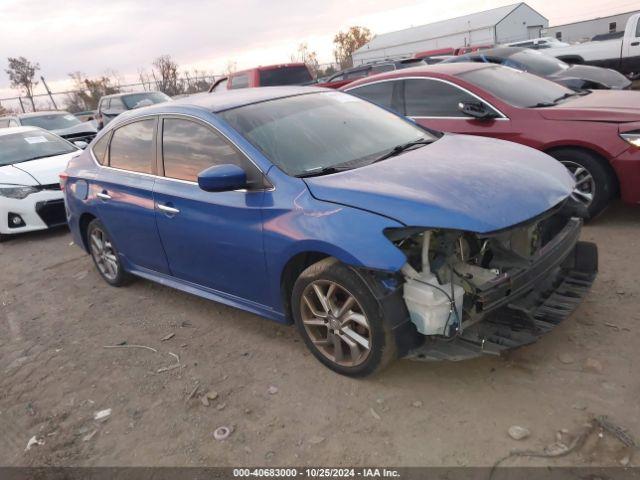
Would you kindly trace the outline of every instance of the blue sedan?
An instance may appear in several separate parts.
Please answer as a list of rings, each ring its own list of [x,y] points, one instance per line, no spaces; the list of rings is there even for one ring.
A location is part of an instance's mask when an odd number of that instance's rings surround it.
[[[540,152],[511,142],[428,131],[400,116],[348,94],[311,87],[271,87],[198,95],[125,113],[101,131],[88,149],[70,162],[62,178],[69,224],[76,243],[90,254],[103,280],[116,287],[126,284],[134,275],[286,323],[295,323],[309,349],[323,364],[343,375],[364,376],[379,370],[396,358],[460,360],[530,343],[569,315],[589,289],[597,270],[597,247],[577,240],[581,229],[580,206],[570,197],[575,181],[561,164]]]

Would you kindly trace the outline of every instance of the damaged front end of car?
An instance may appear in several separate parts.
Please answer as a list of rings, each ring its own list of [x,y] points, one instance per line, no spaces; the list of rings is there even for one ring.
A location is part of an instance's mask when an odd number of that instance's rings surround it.
[[[597,247],[591,243],[578,241],[583,221],[577,215],[576,208],[569,199],[541,215],[524,223],[495,232],[479,233],[418,227],[390,229],[384,233],[407,257],[407,263],[394,278],[395,283],[386,278],[387,298],[394,297],[398,309],[398,296],[405,302],[405,322],[398,321],[394,327],[403,334],[398,336],[401,356],[423,360],[462,360],[485,354],[499,354],[503,351],[533,343],[543,334],[548,332],[571,314],[589,290],[597,274]],[[406,340],[410,329],[414,332],[411,340]]]

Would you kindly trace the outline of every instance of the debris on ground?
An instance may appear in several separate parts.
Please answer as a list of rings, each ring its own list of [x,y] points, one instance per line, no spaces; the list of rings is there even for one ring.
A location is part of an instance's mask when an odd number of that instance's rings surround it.
[[[601,374],[603,370],[602,364],[597,360],[592,358],[588,358],[585,362],[584,366],[584,370],[589,372]]]
[[[524,427],[522,427],[517,425],[513,425],[508,428],[508,433],[511,438],[515,440],[522,440],[530,436],[530,430]]]
[[[222,403],[218,405],[217,404],[216,409],[219,411],[224,410],[222,409],[226,408],[226,403]]]
[[[41,446],[45,443],[43,439],[39,439],[34,435],[35,436],[31,437],[26,446],[25,451],[29,451],[34,445]]]
[[[312,445],[316,445],[322,443],[325,439],[326,438],[318,435],[314,435],[308,439],[308,443]]]
[[[510,453],[496,461],[493,466],[489,478],[492,478],[493,473],[498,466],[509,458],[518,456],[522,457],[555,458],[565,456],[581,448],[592,433],[597,433],[601,439],[605,432],[609,434],[615,438],[625,446],[632,449],[637,449],[638,445],[635,440],[626,429],[614,423],[605,416],[596,416],[591,419],[568,444],[561,442],[555,442],[546,446],[541,450],[512,450]]]
[[[574,363],[574,358],[569,354],[567,353],[563,353],[558,356],[559,361],[564,364],[570,364]]]
[[[98,431],[97,428],[96,430],[94,430],[90,433],[86,435],[83,437],[83,441],[86,442],[90,441],[95,435]]]
[[[159,352],[154,348],[147,346],[144,345],[126,344],[126,342],[122,342],[121,344],[113,345],[106,345],[102,347],[105,348],[109,349],[124,348],[131,348],[146,349],[151,351],[155,353]]]
[[[271,395],[277,394],[279,390],[278,387],[272,385],[268,388],[267,392]]]
[[[107,409],[101,410],[94,414],[94,420],[99,421],[105,421],[111,416],[112,410],[111,408]]]
[[[200,398],[200,399],[203,406],[208,407],[210,404],[208,399],[206,395],[205,395]]]
[[[222,427],[219,427],[215,430],[213,435],[216,440],[221,441],[226,440],[231,434],[234,428],[225,426],[220,426]]]
[[[423,402],[418,400],[419,401],[416,401],[412,402],[412,406],[415,408],[421,408],[423,406]]]
[[[372,408],[370,408],[370,412],[373,417],[377,420],[381,420],[381,416]]]
[[[176,363],[173,364],[167,367],[163,367],[157,370],[157,373],[161,373],[166,372],[182,367],[182,365],[180,361],[180,357],[178,355],[171,352],[167,352],[176,359]]]
[[[196,384],[193,389],[187,397],[186,401],[188,401],[192,399],[196,394],[200,386],[199,382],[196,382]]]
[[[210,400],[212,401],[217,399],[219,395],[218,396],[218,392],[214,391],[208,391],[205,396]]]
[[[161,341],[165,341],[169,340],[175,336],[175,333],[171,332],[173,333],[170,333],[161,339]]]

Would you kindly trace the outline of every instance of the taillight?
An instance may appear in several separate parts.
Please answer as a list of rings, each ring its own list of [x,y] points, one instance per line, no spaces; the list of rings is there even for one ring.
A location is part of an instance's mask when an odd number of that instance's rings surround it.
[[[61,190],[64,190],[65,189],[68,178],[68,174],[67,174],[64,172],[63,172],[59,174],[60,182],[60,186]]]

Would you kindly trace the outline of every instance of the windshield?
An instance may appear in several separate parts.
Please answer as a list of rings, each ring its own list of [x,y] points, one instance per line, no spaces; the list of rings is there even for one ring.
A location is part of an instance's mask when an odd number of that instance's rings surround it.
[[[569,68],[569,65],[562,61],[534,50],[523,50],[507,57],[503,64],[507,66],[512,66],[540,76],[545,76],[554,74]],[[513,65],[509,64],[513,61]]]
[[[396,146],[423,138],[434,141],[435,137],[426,131],[375,105],[350,95],[338,92],[328,92],[301,95],[248,105],[222,112],[220,116],[257,148],[271,161],[289,175],[296,176],[317,170],[340,166],[358,167],[370,163]]]
[[[79,150],[77,148],[66,141],[45,131],[28,131],[26,132],[14,133],[6,135],[0,135],[0,166],[4,166],[31,160],[70,153]]]
[[[260,79],[260,86],[271,86],[294,85],[298,85],[310,82],[313,80],[311,74],[306,66],[290,66],[261,70],[259,71]]]
[[[122,99],[128,109],[133,109],[151,105],[165,102],[170,100],[170,97],[163,93],[159,92],[151,92],[149,93],[143,93],[127,95],[122,97]]]
[[[576,93],[556,83],[525,72],[500,66],[494,66],[460,73],[456,76],[484,89],[496,97],[516,107],[531,107],[554,104],[558,99],[565,98]]]
[[[44,114],[35,116],[22,117],[20,120],[23,126],[33,126],[45,129],[46,130],[51,130],[66,129],[82,123],[77,117],[69,113],[52,113],[48,114]]]

